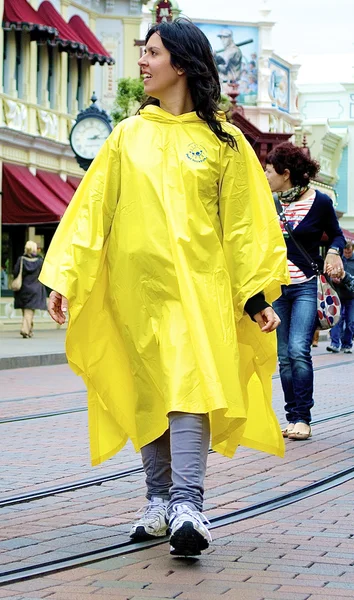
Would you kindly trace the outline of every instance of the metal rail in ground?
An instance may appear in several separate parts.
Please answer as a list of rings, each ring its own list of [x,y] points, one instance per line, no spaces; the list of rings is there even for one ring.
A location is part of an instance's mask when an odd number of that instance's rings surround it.
[[[102,484],[107,482],[121,479],[138,474],[143,473],[143,466],[133,468],[101,476],[88,478],[79,480],[58,486],[52,486],[23,494],[14,495],[0,499],[0,509],[9,506],[29,502],[51,496],[61,494],[66,492]],[[329,415],[313,421],[312,424],[319,424],[340,418],[353,415],[354,413],[354,409],[352,410],[346,411]],[[215,452],[210,449],[210,453]]]
[[[0,572],[0,586],[8,585],[17,582],[55,573],[64,570],[85,565],[124,554],[137,552],[167,542],[168,537],[137,543],[127,541],[100,549],[79,554],[72,557],[40,563],[31,566]],[[210,520],[211,529],[217,528],[258,516],[267,512],[279,509],[317,494],[325,492],[354,478],[354,467],[351,467],[311,484],[304,486],[299,489],[253,505],[248,507],[230,512],[222,516],[215,517]]]

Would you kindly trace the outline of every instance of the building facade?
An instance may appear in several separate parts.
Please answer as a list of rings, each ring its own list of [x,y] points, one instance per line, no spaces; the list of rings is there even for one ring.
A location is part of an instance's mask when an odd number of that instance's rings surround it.
[[[220,81],[223,93],[235,96],[245,118],[261,132],[284,134],[292,135],[295,127],[301,123],[301,117],[298,108],[296,82],[300,65],[296,63],[290,63],[274,53],[272,45],[272,31],[274,24],[270,17],[271,10],[264,5],[254,21],[244,22],[193,19],[194,23],[203,31],[210,41],[219,73]],[[143,18],[141,28],[141,38],[143,40],[151,23],[156,21],[159,7],[163,4],[158,0],[150,0],[143,9]],[[166,4],[171,4],[171,11],[176,15],[180,12],[176,1],[165,0]]]
[[[3,26],[0,32],[0,95],[0,188],[2,192],[1,213],[1,267],[6,269],[10,283],[13,264],[18,255],[22,254],[25,241],[31,237],[45,251],[56,228],[83,174],[73,155],[69,143],[69,134],[79,111],[88,107],[94,90],[102,108],[110,110],[114,102],[118,77],[139,76],[138,64],[139,50],[133,43],[139,37],[141,18],[141,0],[0,0],[0,10],[3,15]],[[3,289],[2,296],[9,292]]]
[[[340,220],[341,227],[354,233],[354,171],[351,167],[354,163],[354,83],[325,83],[321,84],[299,84],[299,106],[302,117],[302,126],[297,129],[296,136],[298,142],[304,134],[311,152],[311,156],[320,162],[321,168],[318,180],[324,184],[324,190],[333,197]]]

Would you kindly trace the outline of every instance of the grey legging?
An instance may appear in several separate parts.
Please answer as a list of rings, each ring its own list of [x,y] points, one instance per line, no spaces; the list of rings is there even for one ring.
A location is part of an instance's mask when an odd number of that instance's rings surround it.
[[[169,512],[175,503],[183,503],[202,512],[203,504],[204,484],[210,435],[209,415],[174,412],[169,414],[170,428],[159,438],[142,448],[141,452],[144,469],[146,474],[147,496],[149,500],[154,496],[169,500]]]

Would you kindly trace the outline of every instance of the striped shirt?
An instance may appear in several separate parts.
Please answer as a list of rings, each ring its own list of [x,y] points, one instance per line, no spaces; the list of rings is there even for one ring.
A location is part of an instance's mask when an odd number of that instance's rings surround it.
[[[282,207],[287,221],[293,231],[305,217],[308,213],[312,206],[316,196],[315,190],[311,190],[312,194],[304,200],[300,200],[287,204],[282,203]],[[308,277],[291,261],[288,258],[287,262],[291,280],[291,284],[298,284],[312,279],[315,275]],[[281,228],[285,237],[289,237],[284,227],[284,224],[280,221]]]

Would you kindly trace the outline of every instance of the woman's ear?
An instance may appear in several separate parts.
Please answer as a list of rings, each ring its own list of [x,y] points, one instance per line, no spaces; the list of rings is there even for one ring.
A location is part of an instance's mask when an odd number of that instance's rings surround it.
[[[289,180],[290,178],[290,173],[289,169],[285,169],[283,174],[284,180],[285,181]]]

